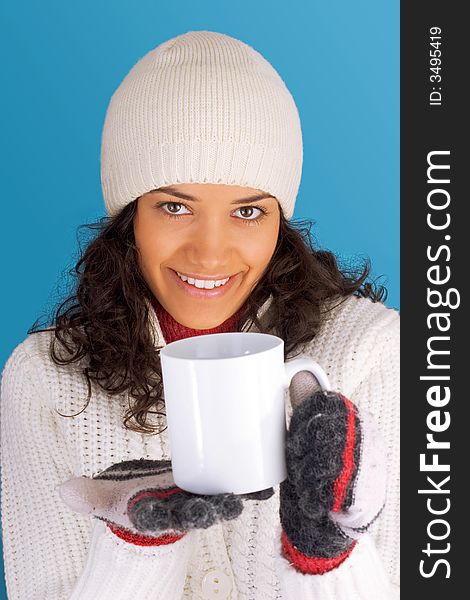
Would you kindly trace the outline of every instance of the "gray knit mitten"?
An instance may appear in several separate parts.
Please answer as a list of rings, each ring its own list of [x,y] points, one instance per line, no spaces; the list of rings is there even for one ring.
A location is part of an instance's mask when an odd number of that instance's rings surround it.
[[[347,559],[358,539],[378,517],[384,506],[386,481],[385,454],[380,435],[372,417],[361,411],[349,400],[338,392],[316,391],[294,407],[286,440],[287,479],[280,484],[280,516],[282,527],[282,548],[284,556],[301,572],[313,574],[322,574],[335,568]]]
[[[184,491],[176,486],[173,478],[170,461],[138,459],[114,464],[94,477],[75,477],[61,484],[58,489],[62,500],[71,508],[77,512],[90,515],[106,522],[113,533],[131,543],[142,545],[156,545],[170,543],[177,540],[191,529],[205,529],[218,522],[234,519],[242,513],[244,500],[256,499],[261,500],[269,498],[274,492],[272,488],[252,494],[237,495],[231,494],[199,495]]]

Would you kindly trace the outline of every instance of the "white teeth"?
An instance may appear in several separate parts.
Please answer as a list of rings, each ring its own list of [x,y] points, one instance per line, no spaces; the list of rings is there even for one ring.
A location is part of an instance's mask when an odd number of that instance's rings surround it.
[[[198,288],[203,289],[212,289],[215,287],[219,287],[227,282],[230,279],[228,278],[221,280],[199,280],[188,277],[178,272],[177,271],[178,276],[184,281]]]

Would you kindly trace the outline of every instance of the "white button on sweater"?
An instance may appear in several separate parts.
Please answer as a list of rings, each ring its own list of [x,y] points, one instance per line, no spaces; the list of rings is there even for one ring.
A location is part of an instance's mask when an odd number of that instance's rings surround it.
[[[56,413],[75,414],[83,407],[87,394],[86,381],[78,365],[59,367],[48,356],[51,331],[31,334],[15,348],[4,367],[1,386],[1,441],[2,525],[6,581],[9,600],[166,600],[216,598],[264,600],[386,600],[398,597],[399,571],[399,313],[367,299],[352,297],[333,310],[314,340],[303,351],[325,369],[333,388],[375,416],[386,445],[388,462],[387,505],[368,533],[361,537],[348,559],[337,568],[323,575],[302,575],[281,556],[278,488],[269,500],[248,502],[239,518],[202,530],[192,531],[173,544],[154,547],[137,547],[116,537],[103,522],[73,512],[62,501],[55,488],[70,477],[83,475],[91,477],[118,462],[135,458],[170,459],[167,432],[154,437],[126,430],[122,423],[128,397],[109,396],[96,385],[88,408],[75,418],[64,418]],[[301,393],[308,380],[303,372],[295,377],[290,393]],[[154,331],[160,345],[165,343],[157,318],[153,317]],[[260,310],[260,317],[269,306],[269,300]],[[387,579],[394,584],[387,593]]]

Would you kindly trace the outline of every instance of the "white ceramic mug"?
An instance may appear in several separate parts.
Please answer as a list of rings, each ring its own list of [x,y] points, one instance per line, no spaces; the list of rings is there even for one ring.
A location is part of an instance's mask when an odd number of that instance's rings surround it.
[[[173,475],[176,485],[187,491],[198,494],[214,494],[230,492],[241,494],[263,490],[278,484],[287,477],[285,454],[286,417],[285,398],[292,378],[299,371],[307,370],[316,377],[322,389],[330,389],[327,376],[319,365],[309,358],[297,358],[284,363],[284,340],[271,334],[248,332],[231,332],[190,337],[167,344],[160,352]]]

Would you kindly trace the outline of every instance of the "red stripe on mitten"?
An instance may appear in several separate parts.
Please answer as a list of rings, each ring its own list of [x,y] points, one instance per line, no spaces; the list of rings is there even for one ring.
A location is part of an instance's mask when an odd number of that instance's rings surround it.
[[[346,494],[351,481],[352,476],[357,466],[354,459],[354,452],[356,441],[356,421],[354,407],[351,401],[342,394],[338,395],[344,400],[347,410],[347,426],[345,446],[342,455],[342,461],[343,465],[342,470],[333,485],[334,495],[334,503],[332,509],[333,512],[339,512],[342,508],[346,498]]]
[[[160,536],[153,537],[136,534],[128,530],[120,528],[111,523],[107,523],[108,528],[117,536],[127,542],[135,545],[144,546],[154,546],[171,544],[182,538],[186,533],[186,532],[179,534],[164,534]]]
[[[354,547],[356,542],[355,542],[345,551],[333,557],[309,557],[301,552],[291,543],[283,528],[281,534],[282,550],[284,555],[296,568],[304,573],[311,574],[323,574],[337,567],[348,558]]]

